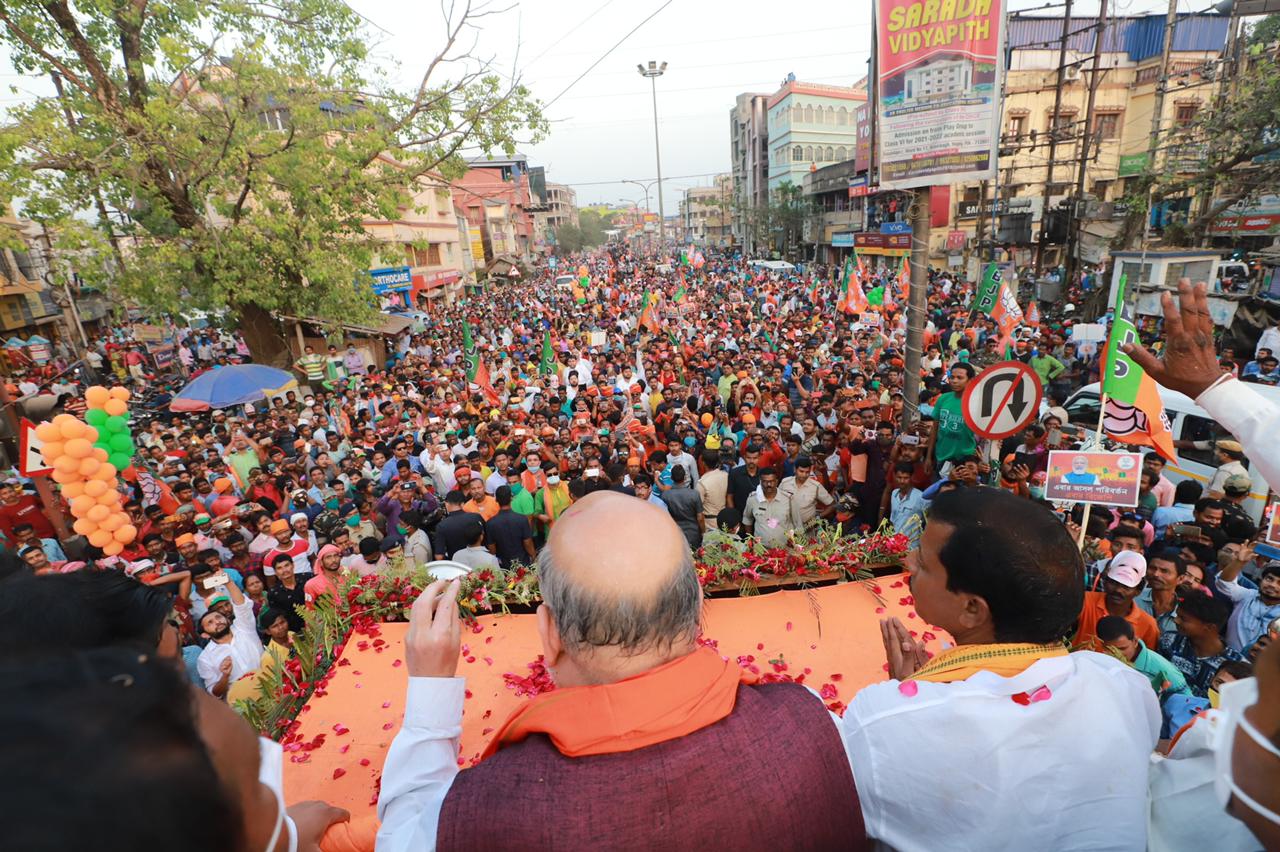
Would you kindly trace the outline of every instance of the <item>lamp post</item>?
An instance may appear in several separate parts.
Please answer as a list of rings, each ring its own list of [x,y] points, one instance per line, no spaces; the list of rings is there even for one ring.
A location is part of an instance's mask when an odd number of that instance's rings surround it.
[[[647,65],[637,64],[639,73],[650,80],[652,97],[654,120],[655,155],[657,178],[657,192],[659,211],[659,241],[660,247],[665,245],[665,217],[663,200],[658,121],[656,99],[656,79],[664,73],[667,66],[666,61],[659,63],[650,60]]]

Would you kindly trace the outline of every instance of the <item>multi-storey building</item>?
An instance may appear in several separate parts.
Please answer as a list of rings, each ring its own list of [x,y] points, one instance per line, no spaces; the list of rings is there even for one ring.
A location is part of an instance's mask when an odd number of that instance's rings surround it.
[[[734,107],[730,112],[732,215],[731,225],[735,243],[742,245],[750,252],[755,248],[749,239],[752,229],[748,227],[748,209],[764,207],[768,203],[769,176],[768,94],[745,93],[738,96]]]
[[[767,100],[767,113],[769,157],[768,186],[771,193],[784,183],[801,186],[805,175],[812,169],[853,158],[857,142],[855,111],[866,99],[866,88],[823,85],[800,82],[792,76]]]

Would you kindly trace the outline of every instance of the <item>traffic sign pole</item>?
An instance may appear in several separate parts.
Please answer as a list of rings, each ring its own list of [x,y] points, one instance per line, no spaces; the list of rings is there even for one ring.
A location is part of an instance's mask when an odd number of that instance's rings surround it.
[[[967,426],[978,436],[999,441],[1018,433],[1034,422],[1038,414],[1043,392],[1039,377],[1029,365],[1019,361],[1006,361],[992,365],[969,382],[962,397],[962,411]]]

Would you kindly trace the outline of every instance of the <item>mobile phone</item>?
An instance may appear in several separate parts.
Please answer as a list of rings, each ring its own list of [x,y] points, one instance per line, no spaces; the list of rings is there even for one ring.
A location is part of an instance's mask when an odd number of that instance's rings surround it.
[[[1254,552],[1255,556],[1265,557],[1272,560],[1280,560],[1280,547],[1264,543],[1259,543],[1254,546]]]
[[[910,445],[914,446],[920,444],[920,438],[916,435],[905,434],[900,437],[900,442],[904,445]]]
[[[868,428],[864,428],[863,432],[864,434],[864,439],[869,440],[875,439],[876,435],[876,430]]]
[[[1036,464],[1036,457],[1034,454],[1018,452],[1020,453],[1015,453],[1014,461],[1015,465],[1022,465],[1032,470]]]
[[[226,586],[230,582],[229,577],[225,571],[220,571],[202,581],[204,588],[210,590]]]
[[[1171,528],[1172,533],[1177,536],[1183,538],[1199,538],[1202,534],[1200,526],[1185,524],[1173,524]]]
[[[584,476],[588,478],[597,478],[599,475],[599,470],[594,468],[590,469],[586,469],[584,472]]]
[[[1063,434],[1061,429],[1056,428],[1049,431],[1047,442],[1050,446],[1059,446],[1062,444]]]

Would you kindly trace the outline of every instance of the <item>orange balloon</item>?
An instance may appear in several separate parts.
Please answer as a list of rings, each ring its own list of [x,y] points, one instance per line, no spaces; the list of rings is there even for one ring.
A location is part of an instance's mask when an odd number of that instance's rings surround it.
[[[63,485],[82,481],[83,480],[78,471],[71,473],[63,473],[55,468],[51,476],[54,482],[58,483]]]
[[[79,422],[74,416],[68,413],[63,413],[54,417],[51,422],[61,428],[65,423],[72,422]]]
[[[126,388],[117,386],[110,389],[109,394],[112,399],[114,399],[127,402],[131,396],[131,392]]]
[[[107,462],[109,458],[109,454],[108,451],[100,447],[95,446],[91,457],[98,459],[101,462]]]
[[[99,528],[109,532],[113,532],[119,529],[128,522],[128,516],[118,511],[99,524]]]
[[[101,467],[102,462],[91,456],[79,460],[79,465],[78,470],[82,477],[88,478],[93,475]]]
[[[86,390],[84,398],[89,407],[96,408],[101,408],[111,397],[109,390],[105,387],[101,386],[92,386]]]
[[[104,405],[104,409],[108,415],[115,416],[120,416],[126,414],[128,409],[125,401],[117,398],[113,398]]]
[[[111,514],[110,508],[104,505],[98,504],[90,508],[85,515],[88,519],[100,524],[108,518]]]
[[[73,524],[74,531],[78,534],[86,536],[97,530],[97,525],[86,519],[78,519]]]
[[[69,500],[87,493],[87,483],[81,482],[66,483],[60,488],[64,499]]]
[[[92,498],[96,498],[106,493],[109,489],[109,484],[103,481],[92,479],[82,484],[82,493]],[[64,487],[64,494],[66,490]]]
[[[64,452],[68,455],[76,459],[83,459],[91,455],[93,444],[84,438],[75,438],[67,441],[64,446]]]
[[[60,438],[59,432],[59,440],[47,442],[44,443],[41,449],[41,453],[46,463],[52,463],[53,460],[65,453],[65,443]]]
[[[62,437],[66,440],[83,437],[87,428],[85,424],[73,418],[62,423],[59,427]]]
[[[114,540],[112,533],[100,528],[88,535],[88,540],[91,545],[101,548]]]
[[[99,431],[94,427],[86,424],[83,436],[91,445],[95,444],[98,440],[100,436]]]
[[[115,466],[106,461],[91,478],[103,481],[110,483],[116,476],[117,472]]]
[[[136,538],[137,532],[137,528],[131,524],[126,524],[117,529],[113,534],[115,541],[123,544],[127,544],[131,542]]]
[[[90,511],[97,506],[97,501],[93,498],[84,495],[74,498],[70,502],[70,508],[73,515],[78,518],[82,518],[87,517]],[[98,519],[94,519],[96,524]]]
[[[110,507],[119,507],[120,496],[118,492],[109,488],[107,492],[96,498],[98,504]]]
[[[45,422],[37,425],[35,431],[36,437],[46,444],[51,441],[61,441],[61,433],[59,427],[55,424],[51,422]]]
[[[78,474],[80,462],[80,460],[71,456],[64,454],[55,459],[52,464],[55,470],[66,474]]]
[[[106,556],[118,556],[123,550],[125,546],[117,541],[112,541],[112,542],[101,548]]]

